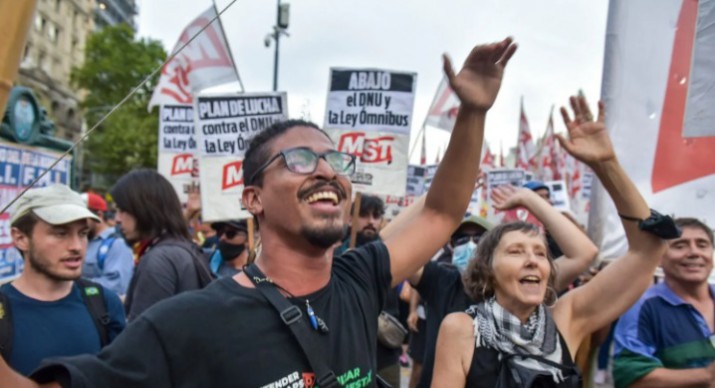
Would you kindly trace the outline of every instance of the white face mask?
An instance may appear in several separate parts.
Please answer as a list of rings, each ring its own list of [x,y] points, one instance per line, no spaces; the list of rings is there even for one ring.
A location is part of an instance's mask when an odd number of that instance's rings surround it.
[[[474,253],[478,245],[470,239],[467,243],[460,245],[455,247],[452,257],[452,264],[458,268],[460,272],[463,272],[466,268]]]

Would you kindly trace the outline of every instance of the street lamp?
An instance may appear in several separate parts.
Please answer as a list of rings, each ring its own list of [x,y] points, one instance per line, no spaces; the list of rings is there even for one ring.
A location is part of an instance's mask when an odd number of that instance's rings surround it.
[[[270,47],[271,40],[275,40],[274,64],[273,85],[273,91],[277,91],[278,79],[279,49],[279,43],[281,35],[290,36],[286,29],[288,28],[289,24],[290,4],[287,3],[281,4],[281,0],[277,0],[277,16],[276,25],[273,26],[273,32],[266,35],[264,43],[267,48]]]

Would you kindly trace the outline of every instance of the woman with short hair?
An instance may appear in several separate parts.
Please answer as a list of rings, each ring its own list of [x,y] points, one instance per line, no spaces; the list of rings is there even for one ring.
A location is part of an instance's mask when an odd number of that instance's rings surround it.
[[[463,313],[451,313],[441,324],[432,387],[576,387],[581,385],[580,374],[574,365],[573,358],[580,344],[590,333],[611,322],[629,308],[647,288],[665,248],[660,236],[667,237],[668,233],[651,232],[646,229],[654,222],[673,234],[672,220],[652,212],[618,162],[604,124],[604,107],[600,102],[598,118],[594,122],[584,97],[571,97],[574,121],[563,107],[561,112],[569,133],[569,139],[559,136],[560,143],[571,155],[591,167],[613,200],[621,216],[629,247],[627,252],[585,286],[575,289],[559,299],[552,287],[555,275],[552,259],[549,255],[544,235],[536,226],[521,222],[505,224],[495,228],[482,237],[474,259],[464,274],[464,285],[471,297],[480,302]],[[518,206],[520,190],[497,190],[494,197],[496,207],[503,209]]]

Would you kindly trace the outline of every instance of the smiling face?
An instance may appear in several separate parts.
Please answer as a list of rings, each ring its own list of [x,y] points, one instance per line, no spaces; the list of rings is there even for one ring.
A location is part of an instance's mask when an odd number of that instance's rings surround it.
[[[706,283],[709,276],[713,268],[713,245],[708,235],[703,229],[695,227],[682,227],[683,232],[681,237],[677,239],[668,241],[668,248],[662,260],[662,267],[666,277],[670,281],[678,282],[684,285],[697,285]]]
[[[351,196],[351,184],[348,177],[337,174],[324,159],[319,158],[316,170],[312,173],[305,175],[293,172],[288,169],[283,157],[279,157],[263,171],[263,182],[261,187],[247,187],[255,192],[255,196],[249,195],[252,208],[258,218],[263,231],[273,231],[289,238],[300,235],[312,245],[322,248],[329,248],[343,237],[345,222]],[[317,154],[334,149],[334,145],[323,133],[311,127],[295,126],[273,140],[269,145],[271,158],[282,150],[298,147],[306,147]]]
[[[504,308],[517,315],[527,310],[532,310],[545,301],[544,300],[551,273],[551,264],[547,254],[547,249],[543,235],[536,233],[528,233],[519,230],[507,232],[503,235],[495,250],[492,265],[494,281],[494,291],[497,300]]]

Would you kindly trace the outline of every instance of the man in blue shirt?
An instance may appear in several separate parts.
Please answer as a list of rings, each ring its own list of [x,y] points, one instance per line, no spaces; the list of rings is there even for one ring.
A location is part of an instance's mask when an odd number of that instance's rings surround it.
[[[40,363],[42,359],[55,356],[66,356],[97,352],[101,349],[103,337],[110,342],[124,328],[125,322],[122,306],[118,296],[106,289],[101,292],[96,287],[82,288],[75,281],[81,276],[82,266],[88,242],[89,220],[97,220],[96,216],[85,207],[80,195],[61,185],[28,190],[18,201],[10,216],[11,233],[14,246],[20,251],[25,262],[24,270],[20,277],[10,284],[5,284],[0,290],[5,297],[10,314],[2,313],[0,319],[10,319],[11,330],[2,332],[0,342],[12,344],[9,354],[3,349],[4,358],[12,368],[25,375],[29,375]],[[81,293],[91,292],[95,295],[104,295],[104,305],[110,319],[101,335]]]
[[[100,284],[121,296],[125,295],[134,269],[133,253],[131,249],[117,232],[115,228],[107,225],[105,217],[107,210],[107,203],[102,197],[94,193],[87,193],[87,206],[97,217],[99,221],[89,220],[90,231],[86,257],[82,273],[83,277]]]
[[[683,230],[681,238],[668,241],[668,248],[662,260],[662,266],[665,276],[663,282],[648,289],[638,302],[620,318],[615,331],[614,381],[616,387],[672,387],[701,386],[710,387],[715,379],[715,287],[708,284],[708,278],[713,268],[713,232],[707,225],[693,218],[680,218],[675,221]]]

